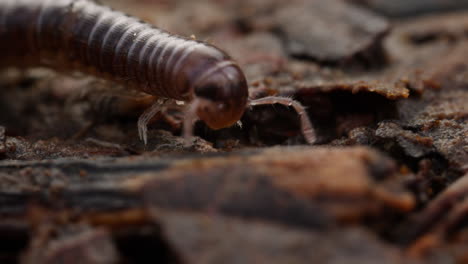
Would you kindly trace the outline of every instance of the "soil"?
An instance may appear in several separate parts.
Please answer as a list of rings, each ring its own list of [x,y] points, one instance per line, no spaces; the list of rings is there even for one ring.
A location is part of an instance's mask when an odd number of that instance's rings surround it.
[[[267,105],[248,108],[238,125],[215,131],[200,122],[195,125],[196,138],[187,144],[181,136],[180,122],[184,109],[180,104],[169,107],[166,116],[159,116],[149,125],[147,146],[139,140],[136,123],[138,116],[149,106],[145,95],[118,85],[78,73],[57,73],[47,69],[3,69],[0,74],[0,212],[0,263],[348,263],[468,263],[468,18],[468,1],[412,1],[203,0],[197,1],[101,0],[106,4],[178,34],[210,42],[227,51],[240,65],[248,78],[250,98],[255,99],[271,95],[291,97],[304,105],[316,131],[317,145],[307,145],[301,133],[299,119],[295,110],[281,105]],[[112,98],[119,102],[138,102],[135,107],[102,115],[97,110],[101,98]]]

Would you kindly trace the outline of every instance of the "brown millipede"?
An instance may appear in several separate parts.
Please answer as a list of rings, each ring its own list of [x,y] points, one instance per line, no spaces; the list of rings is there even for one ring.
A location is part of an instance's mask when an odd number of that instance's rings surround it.
[[[118,11],[89,0],[1,0],[0,5],[0,45],[2,60],[1,65],[32,66],[45,66],[64,71],[80,71],[108,79],[161,98],[143,113],[138,122],[139,137],[146,143],[146,128],[151,117],[162,109],[162,105],[169,99],[180,100],[189,103],[184,122],[184,136],[190,136],[194,120],[199,118],[214,130],[230,126],[239,120],[248,106],[277,103],[293,107],[300,115],[303,134],[309,143],[315,143],[315,135],[305,110],[299,103],[288,98],[268,97],[248,101],[248,87],[244,74],[238,65],[224,52],[212,45],[199,41],[174,35]]]

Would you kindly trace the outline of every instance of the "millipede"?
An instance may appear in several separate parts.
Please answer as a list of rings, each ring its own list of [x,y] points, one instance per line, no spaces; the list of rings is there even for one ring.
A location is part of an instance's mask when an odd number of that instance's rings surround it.
[[[44,66],[60,71],[79,71],[113,81],[154,96],[158,98],[138,119],[138,129],[140,138],[147,144],[147,126],[152,117],[160,111],[163,105],[175,100],[187,102],[187,106],[183,123],[183,134],[187,139],[192,135],[193,123],[199,119],[213,129],[228,127],[239,121],[247,107],[268,104],[281,104],[293,107],[300,117],[302,132],[307,142],[312,144],[316,141],[315,133],[304,107],[300,103],[289,98],[271,96],[252,100],[248,99],[248,85],[242,70],[228,54],[213,45],[193,39],[175,35],[119,11],[90,0],[1,0],[0,5],[0,66],[32,67],[37,66]]]

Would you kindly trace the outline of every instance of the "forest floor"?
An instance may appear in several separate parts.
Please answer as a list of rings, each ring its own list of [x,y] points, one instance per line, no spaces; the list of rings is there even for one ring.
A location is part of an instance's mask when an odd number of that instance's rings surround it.
[[[468,263],[468,49],[468,1],[404,0],[393,1],[221,0],[185,1],[153,0],[101,0],[105,4],[139,17],[171,32],[209,42],[221,47],[237,61],[247,76],[251,99],[271,95],[291,97],[305,105],[319,140],[314,146],[307,145],[301,134],[298,116],[293,110],[280,105],[250,107],[241,119],[241,124],[214,132],[199,121],[195,127],[196,138],[187,145],[180,135],[180,124],[163,118],[150,124],[146,147],[138,138],[136,120],[143,110],[102,118],[95,111],[97,98],[141,98],[145,96],[120,86],[80,74],[59,74],[47,69],[5,70],[0,75],[0,235],[0,263],[7,263],[395,263]],[[176,120],[184,112],[179,105],[167,111]]]

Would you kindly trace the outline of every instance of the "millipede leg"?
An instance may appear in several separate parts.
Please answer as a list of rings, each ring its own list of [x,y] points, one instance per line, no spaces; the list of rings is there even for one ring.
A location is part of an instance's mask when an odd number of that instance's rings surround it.
[[[190,141],[193,135],[193,129],[194,123],[198,118],[196,112],[196,111],[200,103],[199,99],[195,98],[191,103],[186,111],[183,126],[183,136],[185,141],[185,145],[190,145]]]
[[[175,117],[168,113],[168,109],[165,110],[160,113],[162,114],[161,119],[164,121],[168,124],[169,124],[172,130],[179,130],[181,127],[183,118],[181,118]]]
[[[140,140],[144,140],[143,141],[146,146],[147,142],[147,126],[151,119],[164,108],[168,101],[167,99],[158,99],[154,104],[144,111],[144,113],[139,117],[138,122],[138,131]]]
[[[304,106],[302,106],[299,102],[294,100],[290,98],[282,97],[271,96],[249,101],[249,106],[279,104],[294,108],[294,109],[298,114],[300,118],[301,125],[301,129],[304,137],[309,144],[314,144],[316,140],[316,135],[312,125],[309,119],[306,111]]]

